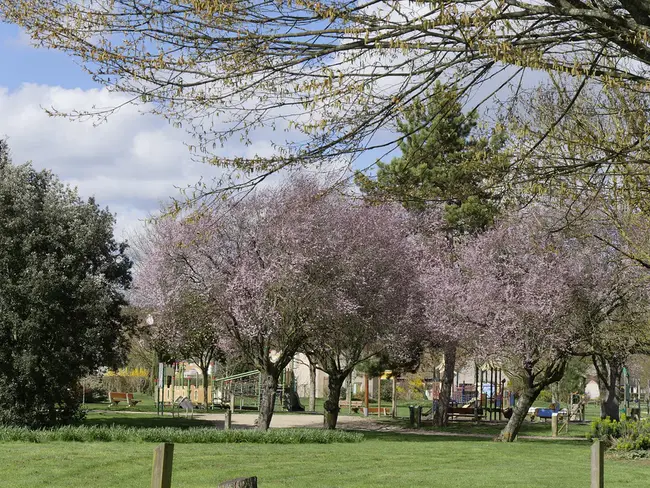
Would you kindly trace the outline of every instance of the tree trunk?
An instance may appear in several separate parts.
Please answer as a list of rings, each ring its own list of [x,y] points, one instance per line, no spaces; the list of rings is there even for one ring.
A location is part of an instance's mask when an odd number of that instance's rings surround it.
[[[341,375],[335,375],[329,374],[328,385],[328,397],[324,404],[324,423],[326,427],[331,430],[335,429],[337,423],[339,411],[339,403],[341,388],[345,379],[345,377]]]
[[[620,421],[620,406],[617,391],[618,382],[621,371],[621,367],[616,362],[610,362],[608,365],[608,375],[607,382],[603,384],[604,390],[601,395],[605,394],[601,402],[601,418],[609,417],[612,420]]]
[[[274,410],[275,401],[278,383],[278,376],[267,372],[268,373],[262,373],[260,408],[258,416],[258,429],[265,432],[270,426]]]
[[[559,382],[557,382],[550,385],[550,386],[552,397],[552,403],[558,404],[559,402],[561,405],[560,392],[560,387]]]
[[[208,371],[209,366],[202,369],[203,381],[203,394],[204,392],[203,399],[204,397],[205,408],[206,412],[207,412],[209,404],[208,394],[208,390],[209,376]]]
[[[519,398],[515,406],[513,413],[504,429],[502,430],[497,439],[506,442],[511,442],[515,440],[522,425],[527,415],[529,409],[538,396],[542,389],[539,387],[528,387]]]
[[[316,386],[316,366],[310,361],[309,366],[310,378],[309,403],[308,410],[314,412],[315,410]]]
[[[437,415],[435,418],[435,422],[438,427],[448,426],[448,414],[449,404],[451,400],[451,391],[453,386],[455,369],[456,355],[456,344],[450,344],[445,347],[444,354],[444,369],[439,398],[439,403]]]

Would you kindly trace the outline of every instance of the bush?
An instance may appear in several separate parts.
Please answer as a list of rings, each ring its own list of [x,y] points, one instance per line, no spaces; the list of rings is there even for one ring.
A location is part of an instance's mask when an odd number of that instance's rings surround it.
[[[107,395],[105,387],[100,376],[92,375],[81,379],[82,387],[85,391],[85,399],[86,403],[100,403],[107,400]]]
[[[16,441],[37,443],[58,441],[79,442],[145,442],[158,443],[162,442],[183,443],[248,443],[271,444],[312,444],[355,443],[363,441],[363,434],[334,430],[308,429],[274,429],[264,432],[256,430],[218,430],[211,428],[197,428],[181,429],[169,427],[163,428],[138,428],[118,426],[107,427],[103,426],[68,426],[55,429],[39,429],[34,430],[22,427],[8,427],[0,427],[0,442]]]
[[[590,432],[586,435],[590,439],[599,439],[609,444],[613,450],[624,451],[629,451],[650,450],[650,419],[634,421],[623,418],[620,422],[606,418],[607,419],[596,420],[591,423]]]
[[[149,371],[142,368],[123,368],[117,371],[108,371],[102,378],[102,382],[106,391],[112,391],[132,393],[145,393],[151,389]]]
[[[392,380],[380,380],[381,382],[381,398],[382,402],[391,402],[392,400]]]

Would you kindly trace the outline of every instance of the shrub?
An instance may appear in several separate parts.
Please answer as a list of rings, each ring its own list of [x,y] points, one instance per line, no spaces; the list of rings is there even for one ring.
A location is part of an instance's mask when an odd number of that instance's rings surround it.
[[[85,399],[86,403],[99,403],[103,402],[107,400],[107,396],[105,387],[100,376],[95,375],[91,375],[86,377],[81,380],[82,385],[85,390]]]
[[[161,428],[138,428],[119,426],[67,426],[63,428],[34,430],[22,427],[0,427],[0,442],[16,441],[37,443],[58,441],[79,442],[146,442],[157,443],[161,442],[184,443],[250,443],[273,444],[311,444],[354,443],[363,441],[363,434],[336,430],[306,429],[273,429],[264,432],[256,430],[219,430],[204,427],[198,428],[181,429],[169,427]]]
[[[381,398],[382,402],[391,402],[392,400],[392,380],[383,380],[382,378],[381,383]]]
[[[104,386],[107,391],[115,391],[132,393],[134,392],[143,393],[149,390],[151,386],[150,381],[149,371],[143,368],[123,368],[117,371],[109,371],[103,376],[102,381]]]
[[[608,443],[613,450],[624,451],[629,451],[650,450],[650,419],[635,421],[623,418],[620,422],[608,418],[600,420],[596,420],[591,423],[590,432],[586,435],[590,439],[599,439]]]

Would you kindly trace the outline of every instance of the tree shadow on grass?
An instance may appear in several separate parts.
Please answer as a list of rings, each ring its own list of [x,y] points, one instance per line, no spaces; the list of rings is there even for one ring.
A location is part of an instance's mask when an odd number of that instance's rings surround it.
[[[484,436],[480,437],[468,436],[440,435],[432,435],[413,433],[385,432],[354,430],[347,430],[350,432],[357,432],[363,434],[365,440],[376,440],[394,442],[426,443],[445,442],[468,442],[473,443],[480,442],[484,443],[488,442],[490,443],[494,442],[494,436]],[[517,439],[514,444],[521,443],[539,443],[551,445],[582,445],[587,443],[586,439],[582,439],[574,440],[548,437],[543,439]]]
[[[141,428],[170,427],[185,429],[195,427],[205,427],[216,428],[216,422],[205,420],[193,419],[180,417],[160,416],[126,415],[97,413],[88,418],[84,421],[84,425],[95,426],[110,426],[117,425],[126,427]]]
[[[356,430],[346,430],[349,432],[354,432],[363,434],[365,440],[377,440],[393,442],[429,443],[434,442],[491,442],[494,440],[490,437],[451,436],[437,435],[431,435],[411,433],[387,432],[368,431]]]

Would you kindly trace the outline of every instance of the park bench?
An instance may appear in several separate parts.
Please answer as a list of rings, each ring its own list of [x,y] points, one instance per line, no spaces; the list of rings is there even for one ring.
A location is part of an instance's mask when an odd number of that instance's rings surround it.
[[[339,402],[339,406],[341,409],[346,408],[349,406],[353,411],[358,412],[359,408],[360,408],[364,405],[362,401],[352,401],[348,403],[348,401],[347,400],[343,400]]]
[[[126,401],[128,406],[134,406],[141,401],[135,400],[132,393],[113,392],[109,392],[108,395],[110,404],[117,406],[120,401]]]
[[[368,410],[368,414],[377,414],[381,409],[381,414],[385,416],[389,415],[390,408],[382,407],[381,408],[377,407],[369,407]]]
[[[474,407],[448,407],[448,413],[450,418],[461,417],[468,417],[475,418],[475,412]],[[483,418],[483,411],[480,407],[476,413],[478,418]]]
[[[354,413],[357,413],[363,408],[364,404],[362,401],[352,401],[348,403],[346,400],[339,402],[339,406],[341,409],[346,408],[349,406]],[[379,412],[379,407],[368,407],[368,414],[377,413]],[[387,416],[390,409],[388,408],[381,407],[381,413]]]

